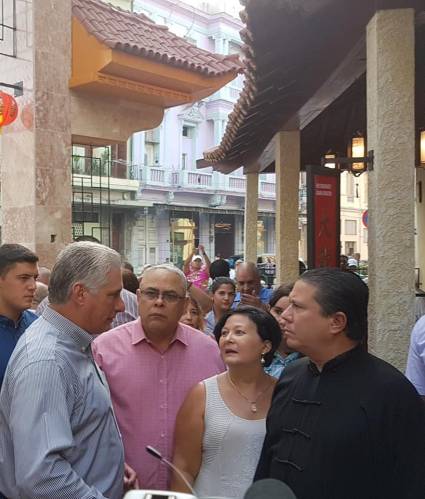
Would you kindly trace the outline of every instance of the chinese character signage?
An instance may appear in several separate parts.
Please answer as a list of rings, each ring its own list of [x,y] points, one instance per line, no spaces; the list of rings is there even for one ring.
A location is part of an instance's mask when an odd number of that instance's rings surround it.
[[[307,208],[308,230],[308,268],[327,267],[339,267],[340,241],[340,183],[339,172],[325,167],[311,166],[307,166]]]

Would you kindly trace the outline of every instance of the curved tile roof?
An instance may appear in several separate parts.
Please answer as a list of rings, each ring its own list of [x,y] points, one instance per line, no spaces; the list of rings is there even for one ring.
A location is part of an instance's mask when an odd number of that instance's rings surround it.
[[[220,145],[203,153],[204,158],[198,161],[198,167],[212,166],[217,170],[227,173],[241,166],[249,167],[255,164],[264,149],[276,133],[287,123],[295,117],[303,104],[323,83],[364,32],[364,28],[379,2],[382,8],[401,2],[420,8],[419,0],[383,0],[359,4],[350,0],[239,0],[244,7],[240,16],[245,25],[240,34],[244,44],[242,50],[245,56],[245,83],[238,100],[228,118],[227,126]]]
[[[110,48],[126,52],[130,54],[199,73],[209,77],[214,77],[243,71],[243,66],[237,55],[225,56],[208,52],[195,46],[186,40],[170,32],[167,27],[156,24],[144,14],[130,12],[99,0],[73,0],[72,12],[91,35]]]

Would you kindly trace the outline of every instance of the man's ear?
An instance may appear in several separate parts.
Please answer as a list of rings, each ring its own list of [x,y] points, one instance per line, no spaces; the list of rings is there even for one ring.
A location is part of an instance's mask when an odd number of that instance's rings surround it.
[[[85,301],[88,291],[82,283],[77,282],[73,285],[71,293],[71,300],[75,303],[80,306],[84,305]]]
[[[332,334],[339,334],[345,331],[346,330],[347,322],[347,318],[344,312],[337,312],[333,314],[332,314],[330,318],[330,330]]]

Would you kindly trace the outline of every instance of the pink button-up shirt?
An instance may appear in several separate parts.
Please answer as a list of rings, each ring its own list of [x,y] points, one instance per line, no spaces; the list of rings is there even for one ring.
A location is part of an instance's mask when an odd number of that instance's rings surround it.
[[[167,489],[169,485],[169,472],[163,463],[146,453],[145,446],[151,445],[160,451],[164,458],[171,459],[176,415],[189,390],[200,381],[224,371],[217,344],[211,338],[188,326],[179,324],[173,341],[165,352],[159,352],[146,337],[140,319],[127,323],[99,336],[93,343],[93,353],[96,361],[105,374],[108,382],[115,412],[124,443],[126,461],[137,473],[141,488],[152,489]]]

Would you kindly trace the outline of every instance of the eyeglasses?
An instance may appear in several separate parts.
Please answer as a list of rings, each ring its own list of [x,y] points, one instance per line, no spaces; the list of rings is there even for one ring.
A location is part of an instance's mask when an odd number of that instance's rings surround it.
[[[140,293],[145,299],[149,301],[153,301],[157,300],[161,297],[162,300],[167,303],[177,303],[178,301],[186,298],[185,296],[181,296],[176,293],[172,292],[165,292],[161,293],[158,289],[150,289],[146,290],[141,290]]]

